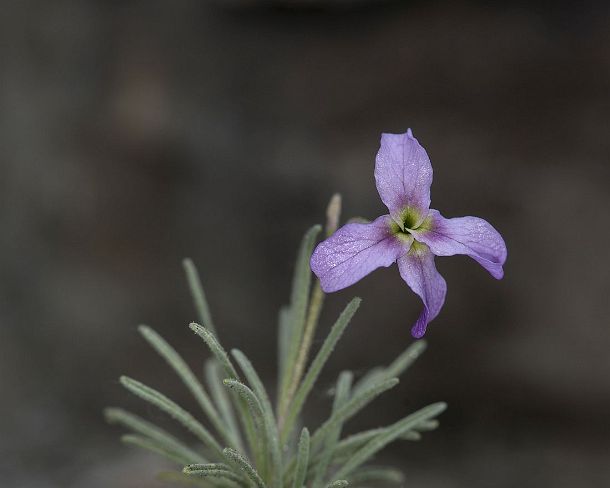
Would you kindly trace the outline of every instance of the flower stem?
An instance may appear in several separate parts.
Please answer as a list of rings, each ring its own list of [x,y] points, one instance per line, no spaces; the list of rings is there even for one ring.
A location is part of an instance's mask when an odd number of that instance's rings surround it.
[[[294,395],[300,384],[309,355],[324,300],[325,295],[320,286],[319,280],[317,281],[312,291],[305,327],[299,351],[297,357],[291,382],[286,396],[285,409],[280,413],[279,422],[280,431],[283,427],[287,412],[293,400]]]
[[[286,396],[279,413],[278,424],[280,431],[282,430],[287,412],[293,400],[295,393],[299,386],[303,376],[308,359],[311,347],[324,301],[325,295],[321,287],[319,280],[316,280],[311,293],[305,325],[300,346]],[[329,203],[326,212],[327,220],[325,228],[327,238],[337,230],[341,209],[341,198],[339,194],[334,194]]]

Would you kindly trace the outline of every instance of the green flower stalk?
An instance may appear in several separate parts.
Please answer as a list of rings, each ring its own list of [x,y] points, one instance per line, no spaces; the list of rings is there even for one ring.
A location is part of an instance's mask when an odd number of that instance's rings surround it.
[[[447,406],[441,402],[429,405],[389,425],[342,437],[344,425],[379,396],[397,385],[398,379],[425,349],[425,341],[416,341],[389,365],[375,368],[355,381],[353,372],[344,371],[338,376],[329,417],[316,429],[298,428],[307,399],[327,361],[361,304],[358,297],[350,301],[332,326],[318,351],[311,357],[313,339],[317,331],[325,295],[318,280],[312,283],[310,260],[321,226],[314,226],[306,232],[298,252],[289,304],[280,311],[278,333],[278,396],[273,402],[252,363],[242,351],[234,349],[228,353],[221,344],[203,289],[198,272],[190,259],[183,262],[199,323],[191,323],[190,328],[211,352],[204,369],[204,382],[160,335],[148,326],[139,326],[140,334],[168,364],[195,399],[201,412],[192,413],[152,387],[126,376],[121,377],[120,382],[131,393],[170,416],[194,436],[196,443],[186,443],[172,434],[135,414],[119,408],[107,408],[104,413],[108,422],[120,425],[130,432],[121,438],[124,443],[151,451],[175,463],[178,469],[158,474],[167,483],[206,487],[253,488],[314,488],[354,486],[375,486],[378,482],[400,484],[403,476],[394,468],[370,467],[365,464],[388,444],[398,440],[416,441],[439,425],[436,418]],[[327,239],[338,229],[341,201],[336,194],[328,206],[325,233]]]

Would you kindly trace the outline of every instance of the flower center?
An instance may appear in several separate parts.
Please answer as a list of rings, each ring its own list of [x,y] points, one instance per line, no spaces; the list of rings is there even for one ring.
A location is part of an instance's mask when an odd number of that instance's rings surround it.
[[[414,242],[412,231],[417,230],[429,230],[431,222],[429,217],[421,221],[419,212],[415,209],[407,207],[401,213],[399,217],[403,224],[402,227],[396,222],[394,220],[391,224],[391,232],[399,239],[409,243]]]
[[[403,213],[402,218],[405,230],[406,229],[414,229],[417,223],[418,217],[415,212],[408,210]]]
[[[420,217],[419,212],[415,209],[411,207],[407,207],[400,213],[400,219],[403,223],[403,228],[404,226],[405,231],[412,230],[416,228],[419,221],[420,221]]]

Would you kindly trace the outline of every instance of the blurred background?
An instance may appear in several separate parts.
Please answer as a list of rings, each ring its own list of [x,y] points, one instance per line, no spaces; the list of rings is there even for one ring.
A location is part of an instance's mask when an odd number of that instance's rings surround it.
[[[123,372],[154,386],[192,409],[196,406],[162,360],[140,339],[135,326],[146,322],[167,337],[197,371],[208,353],[186,326],[195,316],[180,265],[186,255],[197,262],[223,343],[244,350],[271,385],[276,363],[275,332],[278,307],[286,302],[297,245],[306,227],[324,220],[324,208],[333,191],[344,195],[344,217],[375,217],[385,211],[374,187],[373,166],[381,132],[403,132],[411,126],[434,164],[433,205],[447,216],[474,215],[489,219],[505,238],[509,249],[505,280],[497,282],[467,257],[436,259],[449,285],[446,306],[428,331],[429,349],[394,391],[349,425],[349,430],[390,422],[432,401],[445,400],[450,406],[439,429],[419,442],[392,445],[379,460],[403,468],[412,487],[610,487],[610,431],[609,224],[610,11],[605,4],[514,2],[490,6],[487,2],[331,1],[104,2],[61,0],[2,2],[0,36],[0,485],[8,487],[156,487],[155,473],[167,466],[160,459],[119,444],[120,429],[106,425],[100,412],[107,405],[122,405],[158,421],[164,416],[132,398],[116,381]],[[312,396],[307,421],[313,426],[327,414],[331,404],[324,393],[341,369],[363,370],[387,362],[411,342],[409,331],[421,305],[392,267],[376,272],[355,286],[329,297],[316,345],[347,301],[356,294],[365,300]]]

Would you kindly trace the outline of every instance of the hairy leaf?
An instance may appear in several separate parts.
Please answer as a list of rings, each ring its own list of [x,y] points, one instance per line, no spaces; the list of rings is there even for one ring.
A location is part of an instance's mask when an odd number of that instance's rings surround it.
[[[200,321],[203,325],[215,335],[217,334],[211,315],[210,310],[201,282],[197,269],[192,260],[188,258],[183,260],[183,264],[192,298]]]
[[[358,451],[340,468],[336,474],[337,477],[341,477],[346,476],[374,455],[388,444],[396,439],[419,423],[423,420],[428,420],[437,416],[447,408],[445,403],[440,402],[425,407],[390,426],[386,431],[372,439]]]
[[[296,393],[283,427],[282,436],[282,441],[285,442],[290,434],[296,420],[322,369],[340,338],[361,303],[361,298],[354,298],[346,307],[332,327],[330,332],[308,370],[301,384]]]
[[[182,463],[202,463],[206,460],[199,454],[192,450],[166,431],[160,428],[136,415],[119,408],[107,408],[104,412],[107,421],[112,424],[119,424],[139,434],[143,437],[155,441],[157,445],[170,452],[175,453],[183,459]]]
[[[236,464],[250,480],[254,483],[257,488],[266,488],[265,483],[257,472],[252,466],[246,458],[236,451],[227,447],[224,451],[225,457]]]
[[[204,445],[222,457],[222,450],[220,446],[214,438],[204,426],[200,423],[188,412],[161,393],[137,381],[123,375],[120,379],[121,384],[133,394],[152,404],[175,419],[199,438]]]
[[[293,484],[293,488],[302,488],[305,484],[309,461],[310,439],[308,428],[303,428],[300,436],[296,461],[296,470]]]

